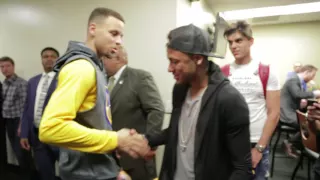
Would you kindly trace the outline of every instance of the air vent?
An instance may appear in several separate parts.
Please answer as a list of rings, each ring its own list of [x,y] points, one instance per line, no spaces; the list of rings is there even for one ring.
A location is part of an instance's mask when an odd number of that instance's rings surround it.
[[[260,23],[264,22],[277,21],[279,20],[280,16],[270,16],[266,17],[257,17],[252,19],[252,22],[255,23]]]

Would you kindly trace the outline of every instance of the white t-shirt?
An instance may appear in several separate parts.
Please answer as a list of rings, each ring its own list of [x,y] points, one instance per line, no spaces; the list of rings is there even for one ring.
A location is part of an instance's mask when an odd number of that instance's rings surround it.
[[[250,114],[250,126],[251,142],[258,142],[262,134],[264,125],[267,119],[267,112],[266,101],[264,95],[263,86],[260,77],[258,73],[259,63],[261,62],[252,60],[249,64],[241,65],[234,63],[230,64],[230,74],[229,79],[231,83],[244,97],[248,105]],[[280,90],[280,85],[278,75],[270,65],[269,79],[267,85],[267,91]]]

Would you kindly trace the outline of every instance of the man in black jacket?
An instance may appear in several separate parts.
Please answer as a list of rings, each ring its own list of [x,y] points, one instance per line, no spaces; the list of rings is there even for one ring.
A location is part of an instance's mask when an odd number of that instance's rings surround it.
[[[150,146],[154,147],[162,144],[166,144],[160,176],[160,180],[176,180],[180,179],[187,180],[248,180],[251,176],[251,153],[249,133],[249,113],[247,105],[243,97],[229,82],[223,75],[217,65],[207,59],[211,55],[212,45],[208,34],[199,28],[193,25],[188,25],[177,28],[171,31],[168,37],[169,41],[167,45],[167,54],[169,61],[168,71],[173,74],[176,82],[173,92],[173,108],[169,127],[163,131],[161,135],[156,136],[146,135]]]

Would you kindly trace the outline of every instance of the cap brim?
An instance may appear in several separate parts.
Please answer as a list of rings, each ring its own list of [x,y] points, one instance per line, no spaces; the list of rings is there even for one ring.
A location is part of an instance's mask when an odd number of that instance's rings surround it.
[[[226,57],[219,55],[212,53],[210,53],[206,56],[210,57],[223,59]]]
[[[207,55],[209,57],[215,57],[214,52],[213,54],[212,52]]]

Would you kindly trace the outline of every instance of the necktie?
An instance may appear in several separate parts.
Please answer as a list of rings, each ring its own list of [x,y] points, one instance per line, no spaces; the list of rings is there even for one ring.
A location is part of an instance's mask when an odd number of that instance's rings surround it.
[[[43,107],[47,92],[49,87],[49,82],[48,84],[49,78],[49,77],[47,74],[43,76],[43,82],[40,94],[39,95],[39,96],[36,113],[35,116],[35,123],[36,127],[38,127],[40,123],[42,116]]]
[[[111,76],[108,81],[108,90],[110,94],[113,88],[114,88],[115,78],[112,76]]]

